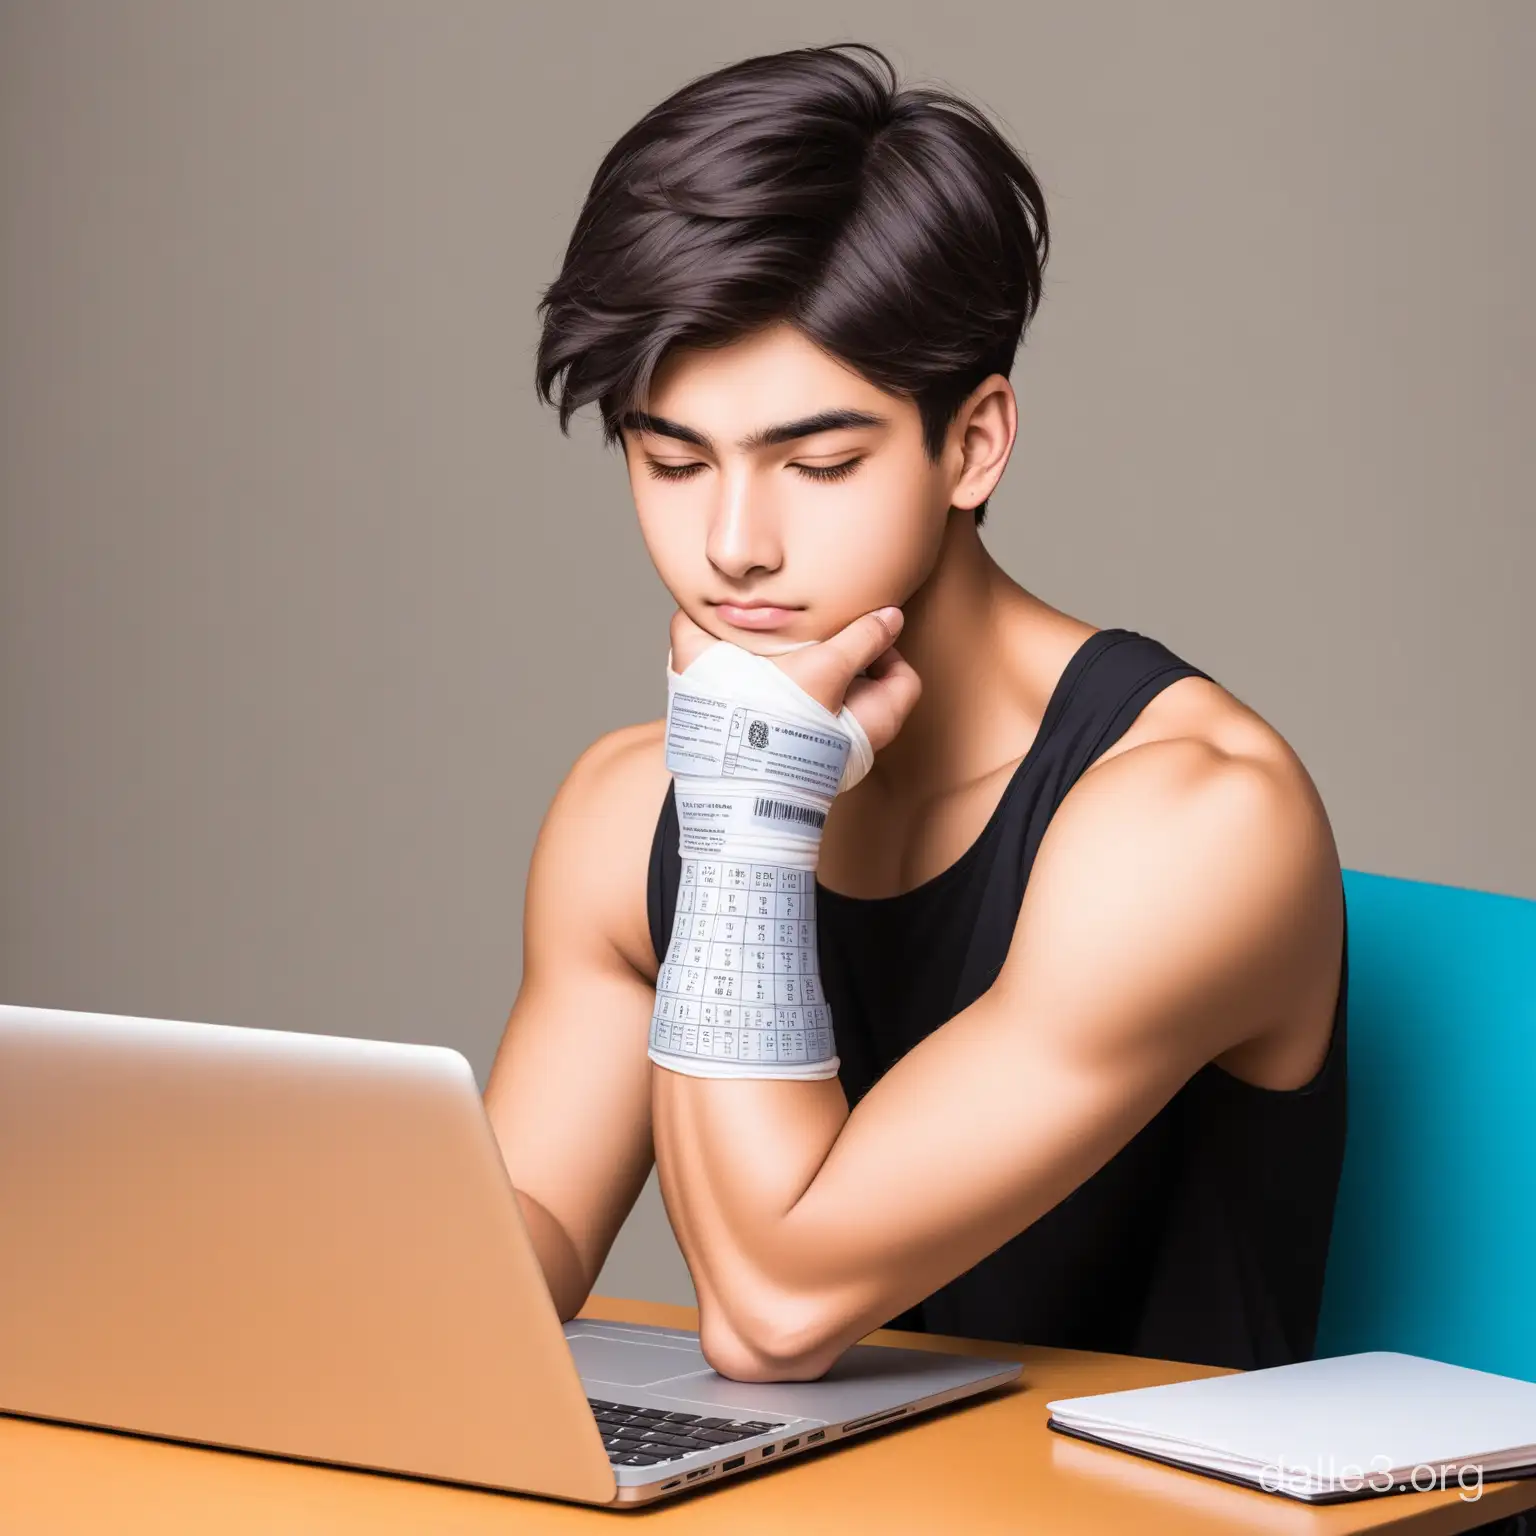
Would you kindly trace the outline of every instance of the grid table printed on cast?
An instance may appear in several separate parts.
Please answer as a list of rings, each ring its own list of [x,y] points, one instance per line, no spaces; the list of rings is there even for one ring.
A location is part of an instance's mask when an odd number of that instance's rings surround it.
[[[658,978],[654,1028],[658,1048],[697,1057],[746,1062],[803,1063],[831,1058],[831,1015],[821,990],[817,963],[814,871],[731,860],[683,859],[672,937]]]

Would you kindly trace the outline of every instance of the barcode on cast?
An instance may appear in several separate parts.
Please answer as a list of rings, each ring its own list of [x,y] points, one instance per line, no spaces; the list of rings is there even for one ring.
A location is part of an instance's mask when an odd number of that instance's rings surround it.
[[[819,828],[824,826],[826,812],[822,810],[764,797],[756,797],[754,803],[754,815],[767,818],[799,821]]]

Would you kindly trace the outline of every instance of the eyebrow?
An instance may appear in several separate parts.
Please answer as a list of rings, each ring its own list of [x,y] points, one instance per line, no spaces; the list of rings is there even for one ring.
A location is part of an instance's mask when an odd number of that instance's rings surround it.
[[[749,452],[830,431],[853,428],[883,427],[889,424],[889,418],[870,412],[846,408],[825,410],[804,418],[759,429],[738,441],[737,448]],[[635,431],[670,438],[713,452],[715,444],[704,434],[683,424],[650,413],[633,411],[623,414],[620,425]]]

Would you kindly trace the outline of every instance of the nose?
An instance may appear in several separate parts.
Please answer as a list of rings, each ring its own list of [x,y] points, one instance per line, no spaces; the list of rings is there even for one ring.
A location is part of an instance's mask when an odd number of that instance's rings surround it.
[[[744,470],[736,475],[724,474],[719,477],[721,486],[720,500],[711,517],[706,549],[708,560],[725,576],[738,580],[757,570],[773,572],[782,564],[782,544],[777,518],[761,494],[755,494],[749,483],[749,473]]]

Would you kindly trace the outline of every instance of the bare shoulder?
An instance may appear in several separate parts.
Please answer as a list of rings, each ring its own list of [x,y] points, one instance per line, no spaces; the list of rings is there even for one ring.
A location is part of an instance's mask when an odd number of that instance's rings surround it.
[[[1287,812],[1310,819],[1319,829],[1328,827],[1327,817],[1317,788],[1301,759],[1279,731],[1245,703],[1213,681],[1202,677],[1185,677],[1167,686],[1145,706],[1122,738],[1098,758],[1083,777],[1087,778],[1114,760],[1156,744],[1173,749],[1157,755],[1166,760],[1176,755],[1222,763],[1259,772]]]
[[[538,891],[563,913],[568,905],[579,911],[640,975],[653,981],[659,964],[650,938],[646,906],[647,877],[654,834],[670,780],[664,761],[664,720],[656,720],[618,728],[594,740],[575,761],[555,795],[541,827],[530,876],[530,903]]]
[[[1140,711],[1127,730],[1079,778],[1084,782],[1116,759],[1155,743],[1183,743],[1182,754],[1193,762],[1203,746],[1214,759],[1263,767],[1282,793],[1308,805],[1315,816],[1323,817],[1322,802],[1301,760],[1278,730],[1248,705],[1211,679],[1191,676],[1177,679],[1160,690]],[[1051,632],[1049,645],[1041,644],[1040,653],[1050,658],[1048,667],[1034,686],[1043,699],[1060,675],[1075,653],[1096,631],[1085,622],[1060,615],[1061,623]]]
[[[1205,677],[1183,677],[1163,688],[1140,712],[1124,735],[1094,765],[1150,742],[1176,739],[1202,741],[1224,755],[1282,762],[1288,758],[1299,769],[1299,760],[1278,730],[1237,697]]]

